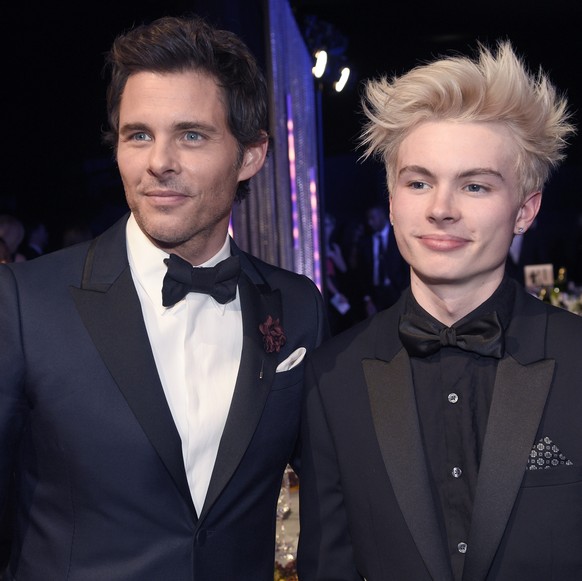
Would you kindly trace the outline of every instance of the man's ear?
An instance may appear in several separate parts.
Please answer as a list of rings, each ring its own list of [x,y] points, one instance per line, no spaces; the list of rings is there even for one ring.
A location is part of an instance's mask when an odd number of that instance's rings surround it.
[[[239,181],[243,181],[251,178],[261,169],[264,164],[266,158],[268,147],[268,139],[266,135],[264,140],[258,143],[247,146],[243,155],[243,159],[239,171]]]
[[[542,195],[541,190],[528,195],[518,211],[515,224],[515,231],[523,233],[528,230],[534,221],[541,207]]]

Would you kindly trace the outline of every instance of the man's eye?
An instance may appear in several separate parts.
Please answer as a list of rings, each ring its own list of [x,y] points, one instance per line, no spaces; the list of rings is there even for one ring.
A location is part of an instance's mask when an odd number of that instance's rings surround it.
[[[144,132],[139,132],[132,135],[132,140],[137,141],[147,141],[150,139],[148,135]]]
[[[479,184],[470,184],[466,187],[469,192],[476,193],[480,193],[486,191],[485,187]]]
[[[417,189],[419,190],[423,189],[427,187],[426,183],[419,181],[412,181],[411,183],[410,181],[409,187],[413,189]]]
[[[202,136],[198,132],[190,131],[192,132],[187,132],[185,135],[185,139],[188,141],[198,141],[202,140]]]

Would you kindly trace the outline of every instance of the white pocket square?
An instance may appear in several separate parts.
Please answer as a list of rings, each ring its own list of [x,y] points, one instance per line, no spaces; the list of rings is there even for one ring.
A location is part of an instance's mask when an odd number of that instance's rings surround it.
[[[299,364],[303,359],[306,353],[306,347],[301,347],[297,349],[288,357],[277,366],[276,371],[278,373],[287,371],[293,368]]]

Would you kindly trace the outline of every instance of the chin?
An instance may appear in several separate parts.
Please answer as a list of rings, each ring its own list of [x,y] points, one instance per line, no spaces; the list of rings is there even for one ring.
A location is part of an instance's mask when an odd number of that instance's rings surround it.
[[[430,268],[426,270],[415,270],[416,276],[422,283],[429,285],[440,285],[459,284],[465,277],[467,273],[458,273],[450,269],[446,269],[440,272]]]
[[[187,240],[188,236],[181,232],[180,230],[174,229],[167,230],[167,229],[155,229],[149,233],[149,236],[157,242],[161,247],[168,246],[175,246],[181,244]]]
[[[141,214],[135,213],[136,220],[141,229],[150,237],[157,240],[170,242],[180,240],[182,237],[183,225],[182,220],[178,220],[174,217],[169,215],[159,215],[154,216],[146,214]]]
[[[185,238],[179,230],[170,228],[147,227],[142,229],[148,238],[157,246],[161,248],[173,247],[184,242]]]

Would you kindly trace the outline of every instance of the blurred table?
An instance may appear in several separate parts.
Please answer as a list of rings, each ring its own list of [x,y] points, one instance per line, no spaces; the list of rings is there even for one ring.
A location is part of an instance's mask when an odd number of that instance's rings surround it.
[[[288,504],[289,510],[285,512],[285,517],[277,520],[277,547],[275,557],[275,581],[297,581],[296,568],[296,561],[297,547],[299,532],[299,496],[297,487],[294,487],[289,490],[288,499]]]

